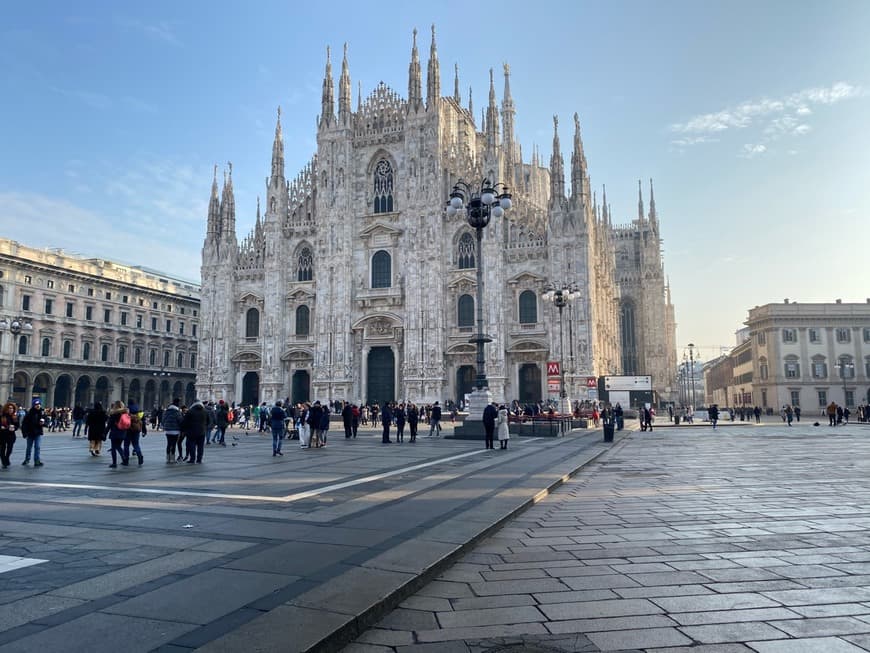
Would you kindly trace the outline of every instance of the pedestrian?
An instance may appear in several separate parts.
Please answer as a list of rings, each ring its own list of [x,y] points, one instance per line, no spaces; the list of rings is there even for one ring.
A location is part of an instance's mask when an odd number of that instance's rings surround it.
[[[300,403],[296,412],[297,425],[296,426],[299,432],[300,446],[302,448],[310,448],[311,429],[310,424],[310,404],[307,402],[303,403]]]
[[[506,406],[503,404],[498,407],[497,426],[497,436],[500,443],[500,449],[504,450],[508,449],[508,442],[510,438],[509,429],[509,418]]]
[[[319,429],[318,431],[320,440],[319,446],[324,448],[327,444],[327,439],[330,423],[330,407],[328,403],[321,405],[321,411]]]
[[[218,406],[216,412],[216,426],[217,432],[214,438],[214,443],[225,447],[225,434],[230,422],[230,411],[227,405],[223,400],[219,400]]]
[[[96,402],[92,410],[88,412],[86,423],[87,438],[89,443],[89,451],[92,457],[100,456],[103,442],[105,442],[107,435],[106,425],[107,425],[108,416],[101,402]]]
[[[352,438],[356,439],[360,422],[360,411],[359,407],[354,403],[351,408],[351,422]]]
[[[182,413],[179,407],[181,402],[180,398],[176,397],[163,414],[163,426],[167,444],[166,447],[166,464],[171,464],[176,462],[176,458],[175,453],[181,430]]]
[[[283,456],[281,449],[284,435],[285,421],[287,414],[283,408],[283,404],[282,400],[277,400],[272,408],[270,412],[270,425],[272,433],[273,457],[279,456]]]
[[[495,425],[498,414],[498,408],[496,403],[492,402],[485,407],[483,411],[482,418],[483,425],[485,432],[485,449],[494,449],[494,437]]]
[[[320,427],[322,414],[324,409],[319,400],[315,400],[314,404],[310,408],[308,412],[308,422],[310,426],[311,433],[309,443],[309,447],[319,448],[321,446],[320,441]]]
[[[391,443],[390,436],[390,429],[392,422],[392,410],[389,402],[385,401],[381,411],[381,420],[383,428],[382,439],[382,443]]]
[[[429,420],[430,424],[430,431],[428,437],[439,437],[441,429],[440,422],[442,414],[438,401],[435,401],[431,408],[430,416]]]
[[[712,404],[708,409],[708,416],[714,430],[716,429],[719,416],[719,410],[717,404]]]
[[[394,413],[396,428],[396,436],[397,442],[404,443],[404,433],[406,422],[407,421],[404,403],[400,403],[398,407],[395,409]]]
[[[419,415],[419,411],[414,403],[410,403],[407,412],[407,418],[410,436],[410,442],[412,443],[416,442],[417,433],[418,431]]]
[[[120,456],[122,466],[129,466],[129,459],[124,456],[123,445],[129,428],[131,423],[129,411],[123,401],[119,400],[113,403],[109,412],[108,426],[109,430],[110,450],[112,462],[109,466],[111,468],[117,468],[118,459]]]
[[[836,426],[837,410],[837,405],[835,402],[831,401],[826,408],[826,411],[829,418],[829,426]]]
[[[4,470],[9,468],[10,464],[10,460],[16,438],[15,432],[20,426],[17,414],[18,410],[14,402],[9,401],[4,405],[0,414],[0,464]]]
[[[759,406],[755,406],[753,410],[753,412],[755,419],[755,421],[758,425],[760,422],[761,410]]]
[[[33,453],[34,467],[41,467],[43,464],[41,460],[41,443],[45,421],[40,398],[34,398],[30,409],[21,421],[21,430],[22,434],[26,439],[26,448],[25,459],[22,464],[28,466]]]
[[[787,426],[791,427],[794,417],[794,411],[790,404],[785,407],[786,422],[787,421]]]
[[[202,402],[196,399],[189,409],[184,413],[180,425],[180,431],[186,435],[187,445],[187,461],[189,464],[202,463],[208,420],[208,414]]]
[[[139,408],[135,401],[131,400],[128,405],[128,409],[130,416],[130,427],[127,431],[123,446],[124,454],[125,459],[129,460],[131,445],[134,452],[137,456],[139,466],[142,466],[144,459],[140,446],[140,437],[146,433],[145,428]]]
[[[353,435],[353,429],[352,425],[353,421],[353,409],[349,403],[345,402],[341,411],[341,415],[344,428],[345,438],[350,439]]]
[[[84,424],[85,416],[85,412],[81,404],[77,403],[73,409],[72,414],[73,423],[74,423],[72,435],[73,438],[81,437],[81,431]]]

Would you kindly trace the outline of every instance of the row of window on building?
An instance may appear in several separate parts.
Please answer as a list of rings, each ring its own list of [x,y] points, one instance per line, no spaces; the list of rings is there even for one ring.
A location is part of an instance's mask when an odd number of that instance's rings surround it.
[[[852,328],[842,327],[834,329],[834,336],[837,343],[847,343],[851,342],[852,336]],[[815,344],[819,344],[823,343],[823,328],[806,328],[807,336],[807,342]],[[781,338],[783,343],[798,343],[798,329],[794,328],[785,328],[781,330]],[[862,331],[863,343],[870,343],[870,327],[865,327]],[[757,341],[759,345],[766,345],[766,333],[762,331],[757,333]]]
[[[130,356],[130,349],[127,345],[121,344],[117,346],[117,356],[113,356],[112,346],[107,343],[100,344],[98,360],[94,358],[95,348],[91,342],[85,341],[81,343],[80,360],[85,361],[97,360],[107,363],[129,364],[140,365],[144,364],[144,347],[132,347],[132,360]],[[189,368],[196,369],[196,352],[177,351],[175,361],[175,367],[181,369]],[[155,347],[148,350],[148,365],[155,366],[160,364],[164,367],[170,367],[172,362],[170,350],[163,350],[162,364],[158,362],[158,351]],[[52,338],[43,336],[40,346],[40,357],[51,357],[56,355],[53,350],[54,343]],[[20,334],[17,351],[19,355],[27,355],[31,353],[31,338]],[[74,344],[72,340],[64,339],[61,345],[61,358],[66,359],[72,359],[74,355]]]
[[[853,357],[846,355],[839,357],[834,370],[830,370],[824,356],[814,356],[810,365],[810,376],[815,379],[828,379],[830,374],[836,370],[835,377],[849,379],[855,378],[856,371]],[[796,356],[790,355],[783,358],[784,372],[785,378],[797,379],[801,377],[801,366],[800,359]],[[769,376],[769,367],[766,357],[760,357],[759,362],[759,375],[762,380],[766,380]],[[870,355],[864,361],[864,371],[866,376],[870,377]]]
[[[101,296],[105,300],[110,302],[113,298],[113,291],[107,290],[97,292],[94,287],[86,287],[85,292],[86,296],[91,297]],[[171,303],[166,303],[161,306],[160,302],[151,300],[151,308],[154,310],[163,310],[167,312],[172,312],[177,308]],[[83,287],[72,284],[67,284],[67,292],[74,294],[81,291]],[[55,281],[48,278],[45,282],[46,289],[51,290],[55,290]],[[120,294],[119,299],[122,304],[130,304],[130,296],[126,294]],[[32,275],[23,275],[23,282],[28,285],[34,284]],[[140,297],[136,299],[139,307],[146,307],[146,302],[145,298]],[[187,310],[185,306],[177,306],[178,313],[185,314]],[[192,309],[192,314],[195,318],[198,312],[197,309]],[[0,288],[0,293],[2,293],[2,288]]]

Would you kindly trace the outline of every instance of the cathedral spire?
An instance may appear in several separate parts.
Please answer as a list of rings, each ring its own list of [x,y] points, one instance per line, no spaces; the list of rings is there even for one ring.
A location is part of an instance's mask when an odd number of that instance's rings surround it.
[[[416,111],[422,106],[422,80],[421,69],[417,44],[417,28],[413,29],[413,42],[411,56],[409,67],[408,96],[408,104],[409,110]]]
[[[602,194],[603,192],[602,199],[602,221],[606,223],[609,222],[608,210],[608,206],[606,192],[606,185],[602,185]]]
[[[574,116],[574,134],[571,177],[572,183],[572,197],[579,198],[586,192],[586,188],[585,183],[588,178],[587,169],[587,164],[583,147],[579,117],[575,111]]]
[[[642,224],[644,220],[644,207],[642,195],[642,183],[640,179],[638,181],[638,221]]]
[[[284,174],[284,147],[281,120],[281,106],[277,107],[277,118],[272,153],[272,160],[271,173],[273,181],[279,179],[283,182]]]
[[[320,120],[320,126],[328,126],[334,121],[334,88],[330,55],[330,47],[327,45],[327,54],[325,72],[322,90],[322,106]]]
[[[440,68],[437,51],[435,35],[435,26],[434,23],[431,27],[432,38],[431,39],[430,52],[427,75],[427,96],[426,100],[427,110],[437,108],[440,97]]]
[[[472,121],[474,121],[473,98],[472,100],[472,88],[473,87],[469,86],[468,101],[468,111],[472,118]]]
[[[511,184],[513,185],[514,165],[516,162],[516,152],[514,134],[514,127],[515,109],[511,94],[510,85],[510,67],[508,63],[503,63],[504,79],[504,92],[502,102],[503,140],[505,147],[507,174]]]
[[[232,163],[228,161],[228,172],[224,172],[224,183],[220,205],[221,219],[221,227],[222,237],[225,239],[235,240],[236,236],[235,231],[235,205],[232,178]]]
[[[554,114],[553,118],[554,126],[553,151],[550,162],[551,199],[551,203],[558,202],[565,196],[565,188],[564,161],[562,156],[558,131],[558,116]]]
[[[339,84],[339,121],[346,124],[349,121],[351,112],[351,82],[347,55],[348,49],[347,43],[344,43],[342,69]]]
[[[455,65],[454,90],[454,99],[457,104],[461,106],[460,81],[459,83],[459,67],[457,62]]]
[[[361,81],[358,81],[358,99],[357,112],[360,112],[362,109],[362,90]]]
[[[494,85],[493,69],[491,67],[490,74],[489,102],[486,113],[486,139],[487,147],[494,151],[497,148],[499,140],[499,125],[498,110]]]
[[[650,189],[649,212],[649,218],[650,222],[653,226],[657,226],[657,216],[654,196],[653,181],[650,177]]]
[[[217,171],[217,164],[214,167],[214,174],[208,211],[207,228],[207,235],[213,237],[218,237],[221,230],[220,202],[218,194]]]

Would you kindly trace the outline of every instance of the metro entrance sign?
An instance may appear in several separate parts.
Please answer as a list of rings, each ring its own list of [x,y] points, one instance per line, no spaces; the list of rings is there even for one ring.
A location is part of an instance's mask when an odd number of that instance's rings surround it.
[[[586,377],[586,387],[589,388],[597,388],[597,378],[595,377]]]
[[[560,381],[557,377],[557,379],[548,379],[548,393],[555,394],[559,393],[561,389],[560,385]]]
[[[560,377],[560,363],[557,361],[551,361],[547,363],[547,377]]]

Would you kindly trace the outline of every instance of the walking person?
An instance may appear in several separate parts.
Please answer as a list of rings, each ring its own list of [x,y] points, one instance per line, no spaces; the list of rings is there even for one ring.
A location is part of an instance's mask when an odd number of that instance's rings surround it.
[[[406,415],[404,403],[401,403],[396,409],[394,414],[396,426],[396,436],[397,442],[404,443],[404,431],[406,423]]]
[[[187,446],[187,462],[190,464],[202,463],[208,420],[208,414],[202,402],[196,400],[183,416],[180,425],[180,431],[186,434]]]
[[[407,412],[407,418],[410,436],[410,442],[414,443],[416,440],[418,430],[419,416],[419,411],[414,403],[410,403]]]
[[[121,466],[128,466],[129,460],[124,454],[123,449],[123,445],[127,436],[127,432],[130,427],[131,423],[129,411],[123,401],[118,400],[112,404],[109,414],[108,425],[109,429],[110,451],[113,462],[108,466],[111,468],[117,468],[118,458],[121,457]]]
[[[89,451],[92,457],[100,456],[103,443],[106,439],[107,435],[106,425],[107,426],[108,415],[104,409],[101,402],[96,402],[92,410],[88,412],[86,423],[87,438],[89,443]]]
[[[352,438],[356,439],[360,422],[360,411],[359,407],[354,403],[351,408],[351,420]]]
[[[498,414],[497,404],[493,402],[485,407],[483,411],[482,420],[485,432],[485,449],[494,449],[494,437],[495,425]]]
[[[708,409],[708,416],[714,430],[716,429],[719,416],[719,410],[717,404],[712,404]]]
[[[11,455],[16,438],[15,432],[19,427],[18,410],[14,402],[10,401],[3,405],[2,413],[0,413],[0,464],[4,470],[9,468]]]
[[[788,426],[791,428],[794,417],[794,411],[791,405],[787,405],[785,408],[786,421]]]
[[[34,466],[39,467],[43,465],[41,461],[41,442],[43,434],[43,429],[45,421],[40,398],[33,399],[31,408],[21,421],[21,430],[22,434],[26,439],[26,446],[25,459],[22,464],[27,466],[31,459],[31,454],[33,454]]]
[[[310,448],[311,429],[310,424],[310,405],[307,402],[299,404],[296,413],[296,427],[299,433],[300,445],[301,448]]]
[[[758,424],[760,423],[761,410],[759,406],[755,406],[753,410],[753,414],[755,419],[755,423]]]
[[[163,413],[162,422],[167,444],[166,447],[166,464],[172,464],[176,462],[176,458],[175,453],[181,430],[182,413],[179,407],[181,402],[179,398],[176,397]]]
[[[382,439],[382,443],[391,443],[390,436],[390,429],[392,422],[392,413],[389,401],[385,401],[381,413],[381,420],[383,428]]]
[[[218,406],[216,412],[216,426],[217,432],[215,435],[213,442],[225,447],[225,434],[230,422],[230,412],[228,406],[223,400],[219,400]]]
[[[144,460],[140,446],[140,437],[146,433],[145,426],[141,413],[138,406],[132,399],[128,404],[128,409],[130,416],[131,425],[127,432],[123,447],[124,451],[124,457],[129,460],[131,446],[137,456],[139,467],[143,464]]]
[[[442,414],[438,401],[437,400],[431,408],[430,420],[430,431],[428,437],[439,437],[441,429],[440,423]]]
[[[83,408],[80,404],[76,404],[72,412],[73,426],[72,437],[77,438],[81,436],[81,432],[85,419],[85,412]]]
[[[349,402],[345,402],[341,411],[341,415],[344,428],[345,438],[350,439],[353,435],[353,408]]]
[[[497,436],[500,443],[500,449],[504,450],[508,449],[508,442],[510,438],[509,429],[509,416],[506,406],[503,404],[499,406],[497,421]]]
[[[308,423],[310,427],[310,434],[309,447],[319,448],[321,446],[320,439],[320,427],[322,414],[324,409],[319,400],[316,400],[313,405],[311,405],[308,411]]]
[[[321,405],[321,411],[319,429],[320,447],[325,447],[327,443],[327,439],[330,423],[330,408],[328,404]]]
[[[285,425],[285,421],[287,414],[283,407],[282,401],[278,400],[272,408],[270,412],[270,425],[272,433],[273,457],[282,456],[281,447],[283,441]]]
[[[216,411],[213,402],[209,402],[204,405],[207,419],[206,426],[206,439],[205,444],[210,446],[212,439],[212,435],[216,426]]]

